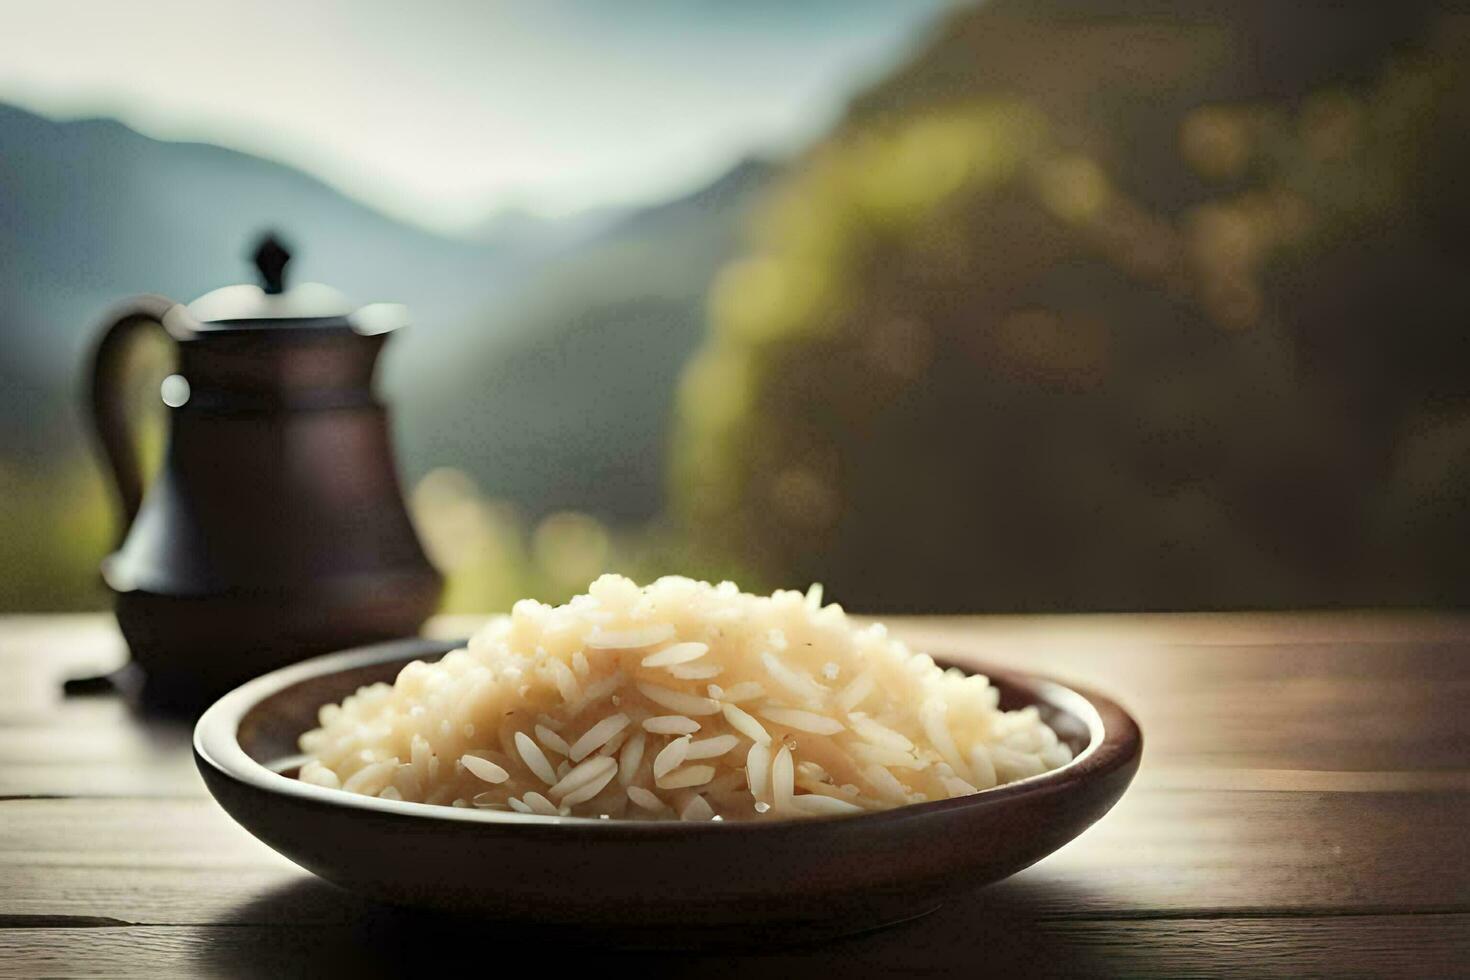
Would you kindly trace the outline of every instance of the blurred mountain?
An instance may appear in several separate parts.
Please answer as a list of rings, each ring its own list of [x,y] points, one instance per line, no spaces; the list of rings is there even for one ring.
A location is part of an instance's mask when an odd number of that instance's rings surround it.
[[[290,280],[328,282],[361,302],[382,299],[409,303],[421,326],[397,346],[423,349],[448,342],[441,334],[468,323],[463,315],[488,301],[498,277],[515,269],[520,251],[511,242],[455,240],[397,222],[290,167],[211,145],[154,141],[110,119],[58,122],[0,105],[0,328],[6,341],[0,347],[0,451],[55,446],[59,432],[64,446],[74,442],[77,430],[67,420],[86,349],[104,312],[124,297],[148,290],[187,301],[217,286],[254,278],[246,256],[262,229],[277,228],[295,251]]]
[[[519,207],[512,206],[496,211],[465,236],[476,241],[504,246],[516,246],[534,248],[564,248],[600,235],[635,209],[617,206],[596,207],[565,216],[550,217]]]
[[[690,196],[623,215],[606,228],[557,254],[543,254],[532,277],[496,298],[478,317],[486,326],[456,349],[454,365],[446,365],[400,413],[403,455],[410,473],[435,465],[453,465],[473,476],[487,493],[514,501],[532,517],[563,508],[586,510],[612,520],[646,519],[661,510],[674,394],[680,370],[705,333],[705,296],[714,274],[736,249],[742,219],[755,195],[771,180],[776,167],[752,158]]]
[[[295,251],[290,280],[328,282],[358,301],[399,300],[414,310],[415,324],[393,340],[384,357],[385,387],[396,408],[402,457],[410,480],[434,466],[456,466],[530,511],[570,506],[613,517],[647,517],[659,507],[668,413],[679,368],[703,331],[703,294],[715,269],[730,255],[737,216],[772,168],[749,160],[696,194],[641,209],[603,209],[553,220],[513,210],[498,213],[466,240],[446,237],[393,220],[291,167],[210,145],[156,141],[111,120],[56,121],[0,105],[0,426],[0,459],[48,462],[72,456],[83,447],[76,397],[87,351],[103,313],[123,298],[146,290],[186,301],[216,287],[254,277],[246,256],[262,229],[277,228]]]
[[[214,288],[254,277],[247,255],[261,231],[276,228],[294,249],[291,280],[329,282],[357,301],[400,300],[414,310],[414,324],[391,341],[384,358],[382,386],[392,404],[407,486],[433,467],[457,467],[527,514],[570,507],[611,518],[649,516],[661,502],[664,446],[677,372],[703,332],[703,292],[732,247],[738,217],[771,168],[751,161],[689,197],[640,209],[601,209],[556,220],[504,211],[461,240],[393,220],[290,167],[209,145],[155,141],[108,119],[58,122],[0,105],[0,499],[0,566],[27,569],[25,576],[0,577],[0,609],[89,608],[103,601],[94,572],[112,534],[112,517],[86,446],[78,396],[88,350],[104,313],[128,295],[154,291],[186,301]],[[132,395],[140,413],[145,454],[156,456],[161,412],[156,386],[166,355],[161,343],[140,359]]]

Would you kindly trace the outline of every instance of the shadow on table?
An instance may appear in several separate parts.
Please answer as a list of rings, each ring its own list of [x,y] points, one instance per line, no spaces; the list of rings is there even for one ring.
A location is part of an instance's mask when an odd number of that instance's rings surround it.
[[[554,930],[394,908],[363,899],[315,879],[303,878],[243,905],[215,924],[232,928],[210,930],[192,953],[200,975],[236,977],[358,974],[368,976],[422,975],[427,969],[456,964],[506,965],[505,953],[514,950],[560,975],[585,961],[659,975],[697,972],[704,976],[749,976],[755,969],[783,977],[809,967],[877,973],[963,973],[1084,976],[1111,973],[1101,958],[1107,951],[1067,925],[1068,911],[1099,906],[1083,889],[1048,879],[1012,880],[952,902],[929,915],[893,927],[839,939],[763,948],[740,946],[738,936],[724,949],[625,950],[600,944],[595,934],[564,928]]]

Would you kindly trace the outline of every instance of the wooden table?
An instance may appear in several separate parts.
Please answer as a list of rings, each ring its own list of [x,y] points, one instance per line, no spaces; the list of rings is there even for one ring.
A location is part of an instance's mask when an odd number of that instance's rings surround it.
[[[608,967],[781,977],[803,968],[830,966],[861,975],[884,972],[979,974],[1013,968],[1029,975],[1465,975],[1470,960],[1470,617],[1391,614],[911,618],[893,624],[918,647],[1069,677],[1115,694],[1139,718],[1147,740],[1141,775],[1116,809],[1079,840],[1026,872],[911,924],[831,944],[745,955],[617,954],[539,938],[531,961],[555,977],[554,957],[586,957]],[[477,960],[492,970],[496,950],[523,937],[495,924],[458,922],[377,907],[317,880],[246,835],[208,798],[191,762],[187,727],[137,718],[114,697],[61,698],[58,679],[117,662],[122,646],[108,617],[0,617],[0,974],[19,976],[325,976],[348,964],[376,974],[406,971],[422,957]],[[465,622],[444,620],[434,630],[456,634]]]

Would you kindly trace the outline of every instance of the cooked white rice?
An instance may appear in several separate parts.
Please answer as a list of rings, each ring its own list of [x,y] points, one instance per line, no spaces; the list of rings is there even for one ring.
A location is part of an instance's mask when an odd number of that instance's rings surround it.
[[[526,599],[436,663],[411,662],[392,685],[377,683],[319,711],[320,727],[301,736],[304,782],[390,799],[541,814],[638,819],[737,820],[839,815],[965,795],[1062,766],[1072,754],[1033,709],[998,711],[998,693],[985,677],[944,669],[890,637],[881,624],[855,630],[839,605],[821,605],[821,587],[758,598],[734,587],[667,576],[644,588],[621,576],[605,575],[569,603],[556,608]]]

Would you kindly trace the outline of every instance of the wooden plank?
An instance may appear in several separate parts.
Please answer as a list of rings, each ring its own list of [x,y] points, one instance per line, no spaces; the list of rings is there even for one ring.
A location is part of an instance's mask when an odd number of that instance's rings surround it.
[[[632,966],[695,968],[718,976],[762,968],[780,975],[846,962],[867,970],[946,973],[983,966],[1040,975],[1326,974],[1450,975],[1470,956],[1470,846],[1462,832],[1470,796],[1470,616],[1331,614],[934,618],[897,620],[893,627],[916,647],[1063,676],[1116,694],[1138,714],[1147,738],[1144,770],[1117,810],[1071,846],[1022,874],[905,927],[831,944],[752,957],[619,956]],[[162,797],[0,800],[0,975],[332,973],[355,966],[373,974],[418,965],[417,951],[491,942],[496,926],[395,913],[324,884],[253,840],[205,797],[188,755],[188,727],[139,718],[115,698],[62,699],[61,678],[116,663],[123,650],[108,616],[0,617],[0,795]],[[434,628],[457,634],[469,624],[440,621]]]
[[[1075,842],[1033,868],[984,893],[1003,905],[1021,894],[1052,917],[1069,918],[1383,912],[1406,910],[1470,911],[1470,843],[1462,833],[1470,792],[1346,793],[1142,790],[1128,793],[1115,811]],[[190,924],[302,922],[293,900],[286,915],[268,893],[281,890],[290,900],[307,877],[255,840],[207,800],[25,800],[0,803],[0,915],[99,916],[131,922]],[[337,914],[332,901],[314,895],[306,905],[329,920]]]
[[[887,618],[898,629],[934,630],[1015,646],[1085,643],[1096,648],[1129,649],[1141,644],[1155,646],[1201,646],[1402,645],[1463,644],[1470,636],[1470,613],[1445,611],[1377,610],[1322,611],[1278,612],[1037,614],[1019,615],[904,616]]]
[[[1470,640],[1470,614],[1449,612],[1383,611],[1275,613],[1164,613],[883,617],[887,623],[907,634],[929,633],[1012,647],[1040,648],[1083,643],[1098,649],[1132,649],[1138,646],[1235,646],[1463,644]],[[41,648],[49,658],[72,667],[116,665],[127,653],[109,613],[0,615],[0,663],[13,656],[28,658]],[[438,616],[426,625],[425,634],[442,637],[464,637],[488,619],[483,615]]]
[[[143,765],[124,767],[103,763],[93,765],[79,764],[58,767],[46,764],[0,766],[0,801],[24,798],[54,798],[58,797],[107,799],[148,797],[171,798],[207,797],[207,792],[189,756],[171,754]]]
[[[0,882],[0,938],[14,922],[52,922],[64,924],[97,919],[123,924],[317,925],[348,921],[371,903],[339,890],[282,859],[259,859],[240,866],[205,860],[194,866],[166,862],[154,863],[145,857],[132,864],[53,866],[34,865],[3,870]]]
[[[206,791],[191,758],[192,723],[180,720],[141,717],[117,697],[86,697],[59,701],[48,709],[0,715],[0,797],[31,796],[204,796]]]
[[[1144,779],[1156,768],[1192,774],[1192,786],[1234,786],[1235,776],[1210,777],[1210,770],[1330,771],[1344,774],[1327,783],[1304,776],[1300,786],[1350,790],[1361,772],[1361,786],[1383,785],[1386,772],[1442,773],[1410,778],[1398,788],[1461,786],[1470,756],[1470,713],[1459,708],[1470,699],[1470,642],[1311,643],[1292,646],[1162,645],[1147,638],[1160,634],[1159,617],[1059,617],[1025,620],[1026,628],[1000,628],[986,620],[904,620],[895,629],[917,647],[977,660],[1044,672],[1113,692],[1139,716],[1147,741]],[[117,653],[115,630],[104,617],[0,618],[0,796],[37,795],[117,796],[196,795],[203,791],[188,759],[187,725],[138,717],[116,698],[61,698],[59,681],[76,667]],[[1430,632],[1424,624],[1388,619],[1416,637]],[[1097,637],[1073,619],[1106,627]],[[1121,645],[1108,639],[1130,635],[1140,638]],[[1290,788],[1290,781],[1277,777],[1272,788]],[[1233,617],[1226,622],[1253,622],[1255,617]]]
[[[863,975],[1014,975],[1030,977],[1121,976],[1143,977],[1312,976],[1445,977],[1461,974],[1470,955],[1470,915],[1427,915],[1282,919],[1052,922],[1030,918],[1024,910],[996,915],[952,906],[924,919],[867,935],[812,945],[719,952],[614,950],[567,931],[552,935],[489,923],[431,919],[377,908],[358,922],[315,927],[152,927],[39,928],[0,930],[0,974],[41,979],[83,974],[109,977],[419,975],[441,955],[451,962],[492,961],[491,950],[532,949],[551,974],[564,975],[580,965],[656,976],[671,972],[709,977],[824,975],[843,967]]]
[[[0,716],[8,716],[15,712],[50,708],[61,701],[60,681],[68,677],[106,673],[126,661],[126,648],[113,619],[105,614],[67,615],[0,615]]]
[[[1106,613],[1007,615],[892,616],[881,618],[894,629],[906,633],[932,632],[946,636],[959,636],[1005,646],[1044,647],[1085,643],[1095,648],[1130,650],[1140,645],[1159,646],[1272,646],[1320,644],[1411,644],[1464,643],[1470,640],[1470,614],[1445,611],[1356,610],[1350,611],[1186,613]],[[487,620],[487,615],[457,614],[434,617],[425,627],[426,634],[442,638],[467,637]],[[872,621],[873,617],[857,616],[859,620]]]
[[[1146,738],[1146,763],[1181,766],[1354,771],[1465,769],[1470,755],[1470,714],[1459,707],[1470,701],[1470,643],[1432,644],[1253,646],[1136,646],[1124,651],[1084,639],[1031,646],[998,643],[981,635],[907,624],[901,633],[912,645],[961,662],[987,663],[1043,673],[1098,689],[1115,697],[1137,716]]]
[[[1241,791],[1373,793],[1458,790],[1470,792],[1470,770],[1388,771],[1341,771],[1246,769],[1220,767],[1151,765],[1141,770],[1133,784],[1133,790],[1236,790]]]
[[[0,725],[0,797],[36,795],[57,796],[203,796],[207,793],[192,760],[190,725],[162,722],[132,723],[124,719],[102,724],[66,725],[66,713],[60,711],[54,724]]]

